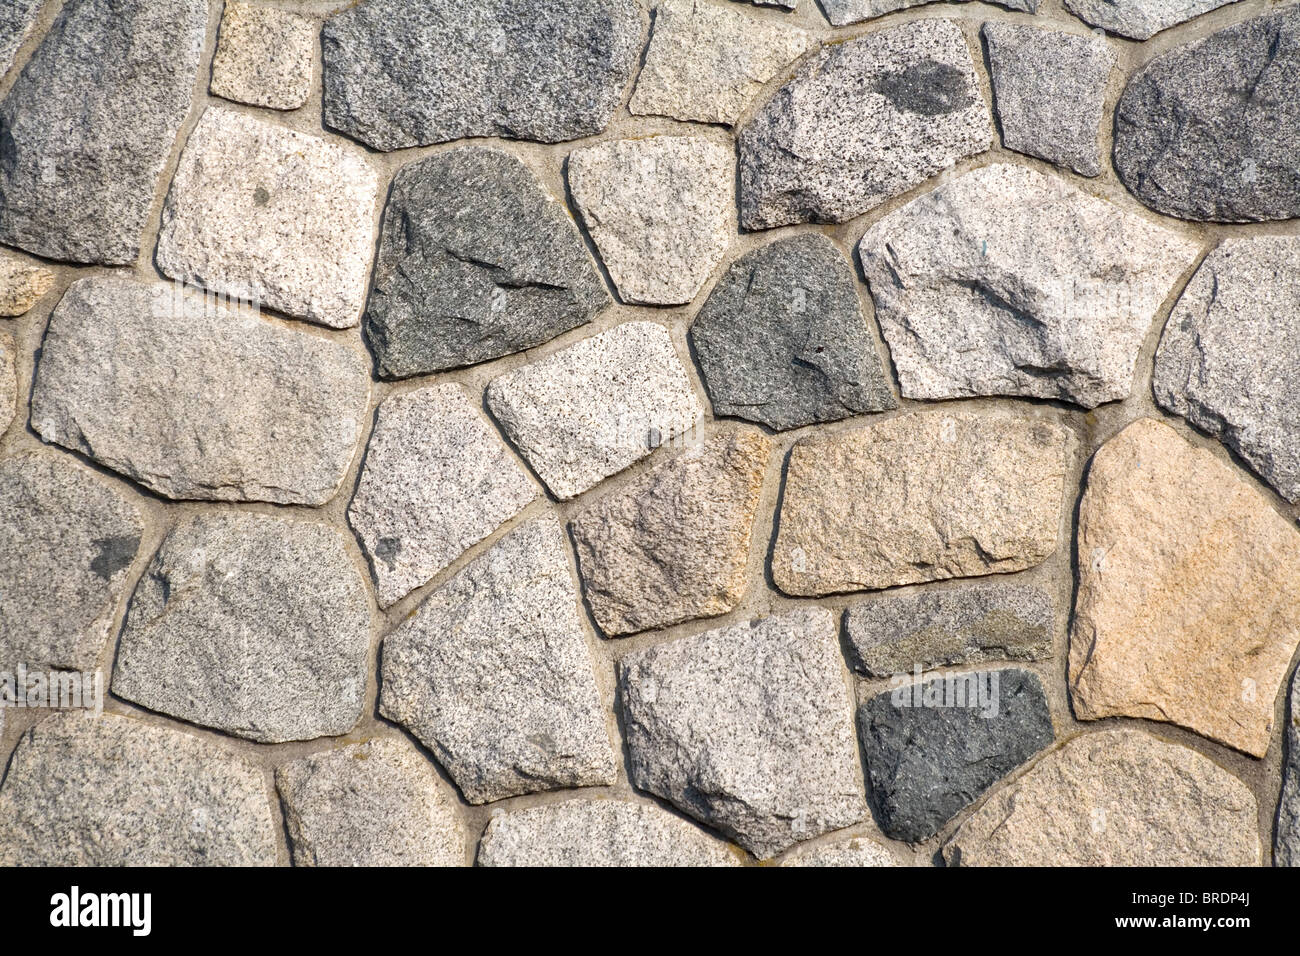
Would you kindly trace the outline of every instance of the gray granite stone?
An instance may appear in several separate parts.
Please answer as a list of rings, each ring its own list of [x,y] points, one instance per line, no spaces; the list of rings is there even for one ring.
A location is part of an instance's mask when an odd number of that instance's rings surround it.
[[[1145,40],[1161,31],[1237,0],[1125,0],[1121,3],[1114,0],[1065,0],[1065,5],[1070,12],[1092,26],[1138,41]]]
[[[935,0],[817,0],[828,20],[835,26],[843,26],[882,16],[889,13],[930,3]],[[991,0],[998,5],[1008,9],[1031,13],[1035,13],[1041,0]],[[965,0],[955,0],[955,2],[965,2]]]
[[[781,860],[780,866],[808,868],[894,867],[904,865],[892,851],[864,836],[821,842],[794,850]]]
[[[280,110],[292,110],[302,107],[310,96],[313,78],[313,56],[317,40],[317,28],[312,19],[272,7],[227,0],[224,6],[216,50],[213,58],[210,91],[215,95],[237,102]]]
[[[4,432],[15,418],[17,405],[16,346],[14,338],[7,332],[0,331],[0,435]]]
[[[1285,745],[1283,779],[1277,814],[1274,848],[1274,866],[1300,867],[1300,670],[1296,671],[1292,679],[1286,714]]]
[[[6,74],[12,65],[16,54],[37,20],[43,0],[9,0],[0,9],[0,79]]]

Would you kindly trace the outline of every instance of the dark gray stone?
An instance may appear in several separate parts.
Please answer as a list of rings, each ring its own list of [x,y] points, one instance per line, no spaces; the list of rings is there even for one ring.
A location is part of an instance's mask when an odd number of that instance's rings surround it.
[[[42,0],[7,0],[0,8],[0,77],[7,73],[19,48],[37,19]]]
[[[1278,809],[1274,851],[1274,866],[1300,867],[1300,668],[1292,678],[1287,715],[1284,773],[1284,778]]]

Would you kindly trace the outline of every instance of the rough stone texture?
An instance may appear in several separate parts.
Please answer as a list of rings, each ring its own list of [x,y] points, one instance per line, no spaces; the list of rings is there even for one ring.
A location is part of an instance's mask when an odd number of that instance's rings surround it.
[[[54,280],[54,274],[46,268],[25,262],[13,256],[0,254],[0,316],[7,317],[21,316],[31,309],[38,299],[48,291]]]
[[[313,51],[316,43],[316,29],[313,20],[274,8],[227,0],[220,25],[219,39],[213,59],[210,91],[215,95],[237,102],[280,110],[294,110],[305,104],[311,92]]]
[[[295,866],[464,866],[466,852],[464,827],[432,764],[407,742],[389,738],[380,738],[308,756],[277,768],[275,775]]]
[[[1141,419],[1107,442],[1094,457],[1079,510],[1077,547],[1078,585],[1070,646],[1069,681],[1075,714],[1083,721],[1121,715],[1173,722],[1260,758],[1265,754],[1273,724],[1274,703],[1300,636],[1300,534],[1236,470],[1181,438],[1171,427],[1152,419]]]
[[[786,10],[793,10],[797,7],[798,0],[735,0],[735,2],[747,2],[757,6],[782,8]]]
[[[18,743],[0,792],[0,866],[273,866],[276,861],[276,834],[262,772],[222,747],[178,731],[146,724],[139,720],[108,715],[94,717],[72,712],[53,715],[29,730]]]
[[[619,662],[620,693],[630,756],[628,773],[634,785],[669,800],[685,812],[718,829],[761,858],[771,857],[793,844],[857,822],[867,816],[840,655],[831,614],[823,608],[806,608],[762,620],[737,624],[629,654]]]
[[[164,208],[156,258],[159,269],[168,276],[236,299],[247,300],[329,327],[344,328],[357,324],[366,293],[373,242],[372,216],[377,195],[377,176],[359,152],[225,108],[209,107],[184,148]]]
[[[1136,357],[1160,305],[1180,273],[1196,258],[1197,244],[1058,180],[1020,166],[997,164],[974,170],[928,193],[880,220],[863,237],[859,250],[881,327],[897,370],[903,396],[920,399],[942,399],[982,395],[1014,395],[1067,400],[1088,408],[1129,395]]]
[[[382,377],[395,378],[434,372],[485,361],[535,346],[587,322],[610,303],[610,297],[566,208],[548,195],[531,171],[517,158],[496,149],[469,148],[436,155],[404,167],[395,178],[384,217],[374,281],[366,311],[366,332]]]
[[[19,48],[36,22],[42,0],[8,0],[0,9],[0,79],[8,72]]]
[[[1114,162],[1122,182],[1144,203],[1162,213],[1183,218],[1225,222],[1277,220],[1300,216],[1300,170],[1294,160],[1300,149],[1300,7],[1292,6],[1273,14],[1256,17],[1155,57],[1132,76],[1116,108]]]
[[[907,190],[960,159],[988,148],[991,138],[990,118],[974,73],[971,52],[956,23],[938,19],[925,19],[825,47],[770,99],[743,128],[739,135],[741,224],[747,229],[764,229],[803,221],[844,222]]]
[[[457,0],[366,0],[327,20],[322,34],[325,123],[382,151],[475,136],[500,136],[554,143],[601,133],[619,104],[641,48],[644,16],[632,0],[488,0],[470,5]]]
[[[1277,814],[1273,861],[1275,866],[1300,867],[1300,670],[1297,671],[1292,680],[1287,711],[1283,781]]]
[[[1157,402],[1230,446],[1281,495],[1293,503],[1300,499],[1300,397],[1293,386],[1300,380],[1300,238],[1290,237],[1229,238],[1207,256],[1179,299],[1166,326],[1157,352],[1153,386]]]
[[[1079,736],[1043,757],[1031,770],[995,794],[963,823],[942,851],[949,865],[1060,866],[1254,866],[1260,863],[1256,800],[1239,779],[1195,751],[1131,730],[1108,730]]]
[[[1049,420],[996,412],[985,413],[936,410],[913,413],[860,429],[802,440],[791,451],[772,567],[775,585],[788,595],[807,596],[1021,570],[1041,562],[1056,550],[1067,476],[1076,445],[1072,432]]]
[[[63,454],[42,453],[21,455],[0,461],[0,672],[13,673],[20,662],[30,670],[66,669],[87,672],[96,669],[143,533],[141,515],[133,502],[108,482]]]
[[[794,850],[781,861],[780,865],[787,867],[837,867],[894,867],[903,865],[892,851],[869,839],[857,837],[844,840],[820,843]]]
[[[885,14],[934,2],[934,0],[817,0],[828,20],[835,26],[843,26],[882,16]],[[996,5],[1009,9],[1032,13],[1036,12],[1040,0],[996,0]]]
[[[864,321],[852,266],[830,239],[812,234],[783,239],[749,253],[734,263],[712,291],[691,328],[691,337],[716,415],[735,416],[784,430],[897,407],[874,340]]]
[[[730,148],[700,137],[653,136],[639,139],[615,140],[571,152],[567,166],[568,183],[576,206],[623,301],[636,304],[671,305],[690,303],[720,260],[734,233],[734,158]]]
[[[743,598],[753,524],[771,442],[755,430],[736,430],[717,436],[668,461],[580,512],[571,524],[588,606],[606,635],[619,635],[727,613]]]
[[[614,783],[616,768],[588,649],[578,614],[579,599],[572,580],[563,529],[550,516],[527,523],[511,532],[442,586],[383,643],[380,713],[406,727],[437,756],[469,802],[478,804],[530,792]]]
[[[1071,13],[1090,25],[1135,40],[1145,40],[1161,31],[1237,0],[1122,0],[1065,0],[1065,5]]]
[[[53,315],[42,348],[33,391],[31,426],[43,439],[76,450],[166,496],[174,499],[249,500],[318,505],[334,496],[355,452],[368,402],[369,378],[363,360],[351,348],[253,317],[229,312],[195,294],[178,292],[174,287],[98,276],[73,282]]]
[[[6,430],[16,415],[17,395],[16,362],[16,347],[14,339],[9,333],[0,331],[0,435]]]
[[[370,561],[380,606],[389,606],[433,577],[470,547],[484,539],[538,496],[538,490],[487,422],[474,409],[458,385],[442,383],[388,399],[380,406],[356,492],[348,509],[348,518]]]
[[[363,579],[348,555],[342,533],[317,523],[243,512],[219,512],[185,519],[169,532],[132,596],[111,682],[114,694],[158,712],[260,742],[273,743],[345,734],[361,716],[366,689],[370,617]]]
[[[523,457],[557,498],[569,499],[652,453],[659,445],[693,429],[702,412],[666,329],[656,323],[627,322],[539,361],[494,378],[486,390],[486,404]]]

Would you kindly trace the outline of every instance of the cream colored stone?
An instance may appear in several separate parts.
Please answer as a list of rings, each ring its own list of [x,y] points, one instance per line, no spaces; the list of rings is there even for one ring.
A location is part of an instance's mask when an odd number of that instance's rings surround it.
[[[54,273],[39,266],[28,264],[17,258],[0,254],[0,316],[9,317],[21,316],[31,309],[38,299],[48,291],[54,280]]]
[[[313,51],[317,41],[317,28],[311,19],[285,11],[231,0],[225,4],[212,66],[211,93],[236,102],[280,110],[294,110],[304,105],[311,92]]]

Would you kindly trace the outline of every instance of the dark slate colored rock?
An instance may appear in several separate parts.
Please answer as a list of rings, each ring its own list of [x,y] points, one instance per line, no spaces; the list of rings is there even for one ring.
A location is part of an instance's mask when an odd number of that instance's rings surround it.
[[[1300,867],[1300,668],[1292,679],[1287,715],[1284,773],[1284,779],[1278,808],[1274,850],[1274,866]]]
[[[12,64],[15,55],[38,16],[41,0],[6,0],[0,7],[0,77],[7,73]]]

